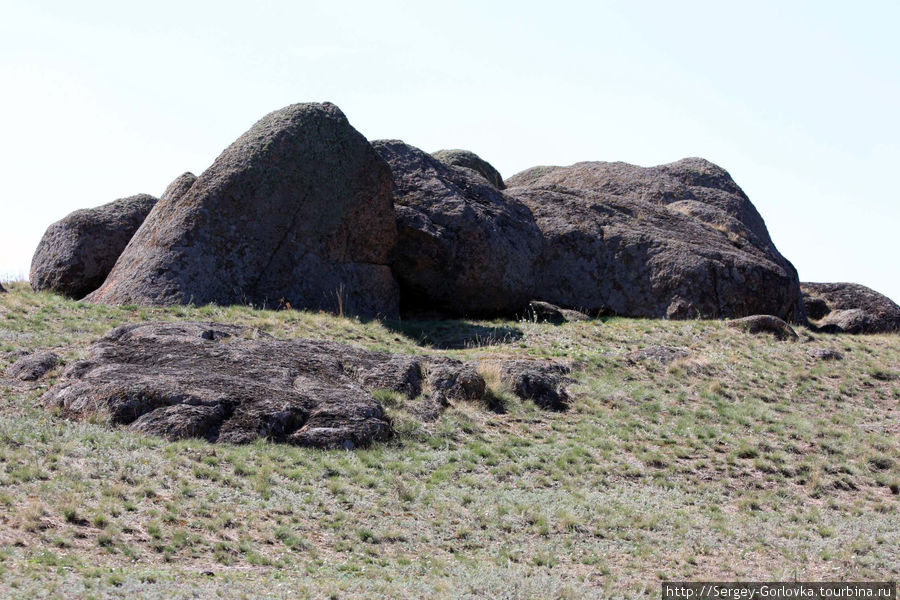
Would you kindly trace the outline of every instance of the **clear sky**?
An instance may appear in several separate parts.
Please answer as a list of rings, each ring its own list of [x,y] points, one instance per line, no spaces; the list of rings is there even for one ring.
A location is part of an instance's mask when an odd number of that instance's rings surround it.
[[[33,252],[46,226],[70,212],[138,193],[159,194],[182,171],[202,172],[229,143],[266,113],[293,102],[330,100],[342,108],[354,126],[370,139],[399,138],[428,151],[455,147],[475,150],[507,176],[537,164],[569,164],[583,160],[619,160],[647,166],[702,155],[727,169],[760,210],[779,249],[808,281],[852,281],[871,286],[900,302],[900,192],[892,182],[900,166],[900,2],[650,2],[392,2],[189,2],[53,2],[0,0],[0,175],[0,279],[25,278]]]

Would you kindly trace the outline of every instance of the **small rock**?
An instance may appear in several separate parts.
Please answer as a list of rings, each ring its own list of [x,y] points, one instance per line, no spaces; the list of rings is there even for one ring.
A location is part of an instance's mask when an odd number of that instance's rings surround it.
[[[809,354],[812,358],[825,361],[836,360],[843,360],[844,358],[843,354],[833,349],[814,349],[809,352]]]
[[[559,411],[564,410],[568,407],[569,399],[566,387],[571,381],[567,376],[570,372],[570,368],[562,364],[545,361],[520,360],[502,362],[500,369],[500,380],[512,388],[514,394],[524,400],[531,400],[540,407],[548,410]]]
[[[59,364],[59,356],[51,352],[40,352],[38,353],[28,354],[17,360],[10,366],[7,372],[9,376],[14,377],[23,381],[34,381],[42,377]]]
[[[528,320],[536,322],[546,322],[554,324],[561,324],[567,322],[589,320],[589,316],[577,310],[565,309],[550,303],[536,300],[530,302],[527,315]]]
[[[440,403],[446,405],[453,401],[475,401],[480,400],[485,396],[486,384],[482,376],[472,366],[449,360],[433,363],[429,369],[426,385],[432,397]]]
[[[798,335],[786,322],[779,318],[771,315],[755,315],[739,319],[728,322],[728,326],[734,329],[738,329],[750,334],[767,333],[774,335],[777,339],[782,341],[799,339]]]
[[[657,362],[661,364],[666,365],[676,360],[688,357],[690,353],[686,348],[665,346],[663,345],[655,345],[629,352],[625,356],[629,361],[634,362],[649,360]]]

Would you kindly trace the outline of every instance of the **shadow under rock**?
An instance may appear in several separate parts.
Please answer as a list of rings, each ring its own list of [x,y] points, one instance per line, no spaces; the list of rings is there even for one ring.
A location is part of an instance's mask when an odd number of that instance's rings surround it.
[[[442,319],[440,320],[411,320],[384,322],[390,329],[414,341],[419,345],[436,349],[462,349],[507,344],[521,339],[525,335],[521,330],[513,326],[501,325],[496,326],[476,324],[462,320]]]

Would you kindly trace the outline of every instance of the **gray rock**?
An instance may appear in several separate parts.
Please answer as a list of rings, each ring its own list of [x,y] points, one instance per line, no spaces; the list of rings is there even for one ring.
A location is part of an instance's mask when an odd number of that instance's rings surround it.
[[[743,331],[750,334],[768,333],[773,335],[779,340],[783,341],[800,339],[796,333],[786,322],[779,318],[771,315],[755,315],[728,322],[729,327]]]
[[[449,359],[445,361],[435,361],[430,365],[427,382],[427,386],[431,396],[444,406],[448,405],[453,401],[477,401],[485,396],[486,384],[483,378],[473,367]]]
[[[334,104],[294,104],[265,116],[221,154],[180,197],[175,191],[161,201],[135,236],[103,286],[89,297],[94,302],[153,304],[213,303],[318,309],[357,315],[395,317],[398,312],[398,291],[388,261],[397,239],[396,222],[391,199],[391,170]]]
[[[48,228],[38,246],[31,262],[30,282],[34,290],[55,292],[78,300],[98,288],[104,281],[133,236],[157,202],[156,198],[144,194],[121,199],[95,208],[75,211]]]
[[[824,332],[862,334],[900,332],[900,307],[888,297],[862,285],[850,283],[811,283],[805,282],[801,284],[804,300],[809,318],[818,321],[818,329]]]
[[[815,349],[808,352],[811,358],[826,361],[837,360],[843,360],[844,358],[843,354],[836,350],[832,349]]]
[[[663,365],[667,365],[672,362],[690,356],[690,351],[686,348],[661,345],[655,345],[635,350],[625,354],[626,359],[633,363],[644,361],[653,361]]]
[[[43,377],[58,365],[60,361],[59,356],[52,352],[38,352],[26,354],[14,362],[7,370],[7,374],[11,377],[24,381],[34,381]]]
[[[514,394],[523,399],[532,401],[538,406],[547,410],[559,411],[567,409],[570,399],[566,387],[573,381],[567,377],[571,369],[566,365],[546,361],[530,360],[511,360],[502,362],[500,368],[500,380],[511,388]]]
[[[529,321],[538,322],[546,322],[556,324],[560,324],[568,322],[577,321],[590,320],[589,316],[579,311],[568,309],[564,309],[547,302],[537,301],[530,301],[526,317]]]
[[[432,156],[445,164],[453,166],[468,168],[473,170],[486,179],[494,187],[500,190],[504,190],[506,186],[499,172],[489,163],[471,151],[456,149],[450,150],[440,150],[432,153]]]
[[[767,312],[799,323],[805,319],[795,268],[776,250],[756,209],[724,170],[701,159],[687,159],[647,169],[623,163],[579,163],[570,167],[539,167],[508,179],[508,193],[526,204],[532,211],[545,239],[536,270],[536,297],[554,304],[591,312],[655,318],[727,318]]]
[[[170,202],[177,202],[184,194],[188,192],[193,185],[197,180],[197,176],[190,172],[185,172],[178,177],[169,184],[160,199],[161,201]]]
[[[391,435],[391,426],[381,406],[360,383],[380,376],[379,384],[401,388],[406,374],[398,373],[388,354],[371,353],[340,344],[305,340],[279,340],[233,325],[190,323],[144,323],[122,326],[110,332],[91,348],[87,359],[69,366],[60,382],[44,395],[42,402],[76,418],[98,413],[108,415],[112,424],[126,425],[135,430],[175,439],[199,437],[218,442],[245,443],[260,438],[306,446],[328,447],[361,446]]]
[[[468,169],[446,165],[418,149],[398,141],[375,141],[372,146],[389,163],[393,172],[395,201],[399,238],[393,269],[401,286],[405,308],[411,309],[438,309],[454,315],[490,316],[500,314],[520,314],[533,296],[533,264],[540,251],[541,235],[528,208],[495,188]]]

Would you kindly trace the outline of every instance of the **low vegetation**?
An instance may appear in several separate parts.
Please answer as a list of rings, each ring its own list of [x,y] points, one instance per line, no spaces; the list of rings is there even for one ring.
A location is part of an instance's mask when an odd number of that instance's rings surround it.
[[[207,320],[251,325],[278,337],[328,339],[391,352],[432,353],[479,361],[499,412],[480,404],[456,404],[433,422],[423,422],[404,410],[404,399],[385,391],[376,394],[392,415],[397,436],[391,441],[356,451],[318,451],[269,443],[235,446],[189,441],[174,443],[94,423],[69,421],[40,407],[38,400],[66,365],[36,384],[0,379],[0,597],[60,597],[241,598],[658,597],[661,580],[883,580],[900,578],[900,335],[834,336],[799,330],[800,342],[779,342],[769,336],[752,336],[711,321],[657,321],[613,318],[554,325],[529,322],[410,322],[387,324],[295,311],[261,311],[246,307],[110,307],[74,302],[12,284],[0,299],[0,374],[16,350],[53,349],[67,364],[83,356],[89,344],[116,325],[146,320]],[[567,412],[545,412],[505,391],[491,359],[499,357],[544,357],[573,361],[572,404]],[[627,352],[655,345],[684,348],[689,354],[670,363],[628,359]],[[836,349],[844,360],[820,360],[812,350]]]

